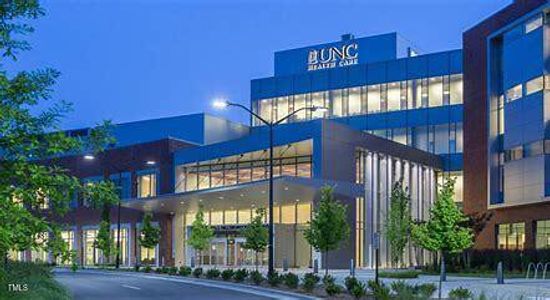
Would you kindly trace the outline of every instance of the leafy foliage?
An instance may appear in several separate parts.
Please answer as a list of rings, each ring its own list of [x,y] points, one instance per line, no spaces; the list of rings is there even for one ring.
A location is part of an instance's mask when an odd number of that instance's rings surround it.
[[[111,257],[111,253],[115,250],[114,247],[114,240],[111,235],[110,230],[110,211],[109,207],[105,205],[105,206],[102,212],[102,220],[100,221],[99,228],[96,239],[94,242],[94,247],[101,250],[105,259],[104,263],[108,263]]]
[[[303,287],[306,292],[310,292],[313,291],[313,290],[319,282],[320,281],[320,277],[317,275],[313,273],[306,273],[303,278]]]
[[[392,188],[390,207],[387,217],[387,221],[385,225],[385,233],[390,245],[390,258],[394,266],[399,267],[402,261],[404,250],[408,242],[408,238],[410,234],[411,226],[412,225],[409,206],[410,206],[410,196],[407,189],[403,187],[403,182],[400,180],[395,182]]]
[[[341,286],[333,282],[329,283],[330,284],[325,285],[325,290],[326,292],[330,297],[338,295],[341,293],[342,293],[343,289]]]
[[[258,256],[259,253],[265,251],[268,244],[268,229],[264,225],[265,213],[266,215],[265,209],[261,208],[257,208],[255,216],[250,223],[241,232],[242,236],[246,238],[243,248],[253,250],[255,253],[255,261],[256,271],[258,268],[258,263],[259,265]]]
[[[261,272],[255,270],[255,271],[250,272],[250,278],[254,284],[259,285],[265,280],[265,279]]]
[[[200,255],[204,250],[208,249],[210,242],[214,235],[214,231],[211,226],[207,225],[204,219],[203,207],[199,205],[199,208],[196,214],[195,219],[192,224],[191,229],[191,233],[187,243],[192,247],[199,252],[199,257],[201,257],[201,265],[202,263],[202,255]]]
[[[366,295],[367,291],[366,289],[366,285],[362,282],[360,282],[358,281],[357,283],[353,285],[349,291],[349,292],[355,299],[359,299]]]
[[[196,267],[193,271],[193,276],[197,278],[201,277],[201,276],[203,273],[203,269],[199,267],[197,269]]]
[[[245,280],[248,276],[249,275],[247,270],[243,268],[236,270],[233,276],[236,282],[241,282]]]
[[[291,272],[288,273],[284,275],[284,282],[286,286],[290,288],[295,289],[298,287],[299,281],[299,277],[295,274]]]
[[[186,277],[190,275],[191,275],[192,271],[193,270],[189,267],[187,266],[181,266],[179,269],[178,274],[181,276],[186,276]]]
[[[347,291],[350,292],[354,285],[355,286],[359,281],[353,276],[347,276],[344,281],[344,285],[345,285]]]
[[[454,289],[453,289],[450,291],[448,295],[449,299],[456,300],[464,300],[471,299],[473,296],[472,292],[465,288],[459,287]]]
[[[45,14],[37,0],[26,1],[3,1],[0,5],[0,52],[3,58],[0,67],[0,145],[0,225],[0,256],[4,257],[9,249],[20,251],[31,248],[45,249],[47,244],[36,242],[36,237],[52,231],[56,244],[51,244],[59,256],[65,255],[67,250],[56,237],[55,226],[46,216],[62,215],[68,211],[70,202],[79,194],[86,193],[89,187],[81,185],[77,178],[69,174],[67,170],[59,166],[57,156],[91,150],[97,153],[104,150],[106,144],[112,142],[109,131],[110,123],[106,122],[91,131],[91,135],[85,140],[69,136],[59,130],[60,121],[71,109],[71,104],[61,101],[46,102],[52,100],[52,88],[60,74],[57,70],[45,69],[33,71],[22,71],[12,76],[2,68],[4,60],[15,60],[20,51],[30,50],[30,44],[20,38],[33,32],[34,28],[26,23]],[[106,195],[100,194],[100,198]]]
[[[325,260],[324,266],[325,268],[325,274],[328,274],[328,266],[327,257],[328,251],[335,250],[339,248],[342,242],[348,238],[350,234],[350,227],[346,220],[346,206],[340,203],[334,198],[332,186],[325,186],[321,188],[321,199],[318,205],[314,210],[312,220],[308,223],[309,227],[304,230],[304,235],[309,244],[317,251],[322,252]]]
[[[463,226],[468,220],[467,218],[454,202],[454,190],[455,178],[447,178],[440,187],[437,199],[430,211],[430,217],[428,221],[424,223],[413,225],[412,236],[415,242],[423,248],[434,252],[441,251],[444,253],[457,253],[472,246],[473,242],[473,234],[470,228]]]
[[[154,226],[152,223],[152,213],[145,213],[143,219],[143,224],[141,230],[141,234],[138,238],[140,245],[146,248],[150,249],[154,248],[158,244],[160,240],[161,230],[158,226]]]
[[[268,272],[267,276],[267,280],[270,285],[274,287],[278,286],[284,279],[282,275],[281,275],[276,271],[271,271],[273,272]]]
[[[222,271],[221,276],[224,281],[228,281],[232,279],[234,275],[234,273],[233,269],[226,269]]]
[[[219,277],[221,273],[220,270],[216,269],[217,268],[214,268],[207,270],[206,275],[205,273],[206,278],[211,279],[215,279]]]
[[[381,282],[377,283],[377,282],[373,280],[369,280],[367,284],[369,288],[372,292],[376,300],[387,300],[391,299],[391,293],[390,289]]]

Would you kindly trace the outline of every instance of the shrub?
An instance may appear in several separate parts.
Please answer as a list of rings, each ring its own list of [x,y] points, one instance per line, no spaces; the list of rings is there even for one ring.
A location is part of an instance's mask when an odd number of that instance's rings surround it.
[[[422,284],[418,285],[415,287],[417,291],[417,295],[423,299],[430,299],[437,289],[436,285],[432,283],[424,283],[426,284]]]
[[[157,267],[155,270],[155,273],[160,274],[162,273],[162,268],[161,267]]]
[[[415,270],[407,270],[405,271],[400,271],[384,272],[380,272],[379,275],[380,278],[388,278],[403,279],[418,278],[420,272]]]
[[[359,299],[362,297],[366,295],[366,286],[364,283],[357,281],[356,284],[355,283],[349,292],[355,299]]]
[[[151,266],[148,265],[144,267],[143,272],[148,273],[150,273],[152,270]]]
[[[375,283],[377,282],[373,280],[369,280],[368,283],[369,288],[372,292],[376,300],[387,300],[391,299],[390,294],[390,289],[380,282],[381,283]]]
[[[335,279],[332,275],[328,274],[323,277],[323,284],[326,285],[330,284],[331,283],[335,283]]]
[[[51,267],[45,264],[40,263],[7,261],[0,270],[0,299],[54,299],[58,300],[73,299],[67,289],[63,287],[60,283],[56,281],[51,272]],[[24,292],[13,293],[8,291],[7,286],[11,283],[17,283],[26,284],[28,289]]]
[[[333,282],[329,282],[329,283],[325,285],[325,290],[328,295],[332,297],[341,293],[343,289],[340,285],[338,285]]]
[[[241,282],[245,280],[248,276],[249,275],[247,270],[243,268],[241,269],[237,269],[239,270],[235,271],[233,277],[236,282]]]
[[[407,300],[415,298],[415,290],[413,286],[408,284],[401,280],[390,283],[390,286],[395,295],[395,299],[398,299]]]
[[[196,268],[193,271],[193,276],[197,278],[200,278],[203,273],[203,269],[200,267]]]
[[[231,269],[226,269],[221,272],[221,276],[224,281],[228,281],[232,279],[234,275],[234,271]]]
[[[272,271],[274,272],[269,272],[267,275],[267,280],[270,285],[274,287],[278,286],[283,280],[284,279],[282,275],[281,275],[276,271]]]
[[[134,271],[137,272],[141,271],[140,270],[140,265],[138,264],[137,263],[134,267]]]
[[[290,272],[285,275],[284,276],[284,282],[286,286],[290,288],[295,289],[298,287],[299,281],[299,277],[295,274],[291,272]]]
[[[190,267],[186,266],[181,266],[179,269],[178,274],[181,276],[187,276],[191,275],[192,271],[192,269]]]
[[[347,291],[350,292],[352,292],[351,291],[355,285],[359,282],[356,278],[352,276],[349,276],[345,278],[344,283],[345,286]]]
[[[470,290],[466,289],[467,288],[457,287],[459,288],[452,289],[449,293],[448,295],[449,299],[456,300],[462,300],[471,299],[473,296]]]
[[[320,280],[320,277],[317,275],[313,273],[306,273],[303,278],[303,287],[306,292],[309,292],[313,291],[313,290]]]
[[[250,277],[253,283],[257,285],[260,285],[264,280],[265,279],[262,274],[258,271],[253,271],[250,273]]]
[[[211,279],[215,279],[219,277],[220,275],[220,271],[218,269],[215,268],[207,270],[206,274],[206,278]]]
[[[168,268],[168,274],[172,275],[176,275],[178,271],[177,267],[173,266],[175,267],[172,267]]]

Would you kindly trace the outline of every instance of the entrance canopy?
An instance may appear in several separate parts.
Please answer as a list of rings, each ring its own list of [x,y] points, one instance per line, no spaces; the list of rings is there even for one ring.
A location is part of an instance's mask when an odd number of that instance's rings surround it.
[[[177,214],[197,210],[199,205],[203,205],[206,210],[214,210],[237,209],[255,207],[267,207],[269,194],[269,186],[268,179],[254,182],[223,187],[219,187],[202,190],[170,194],[147,198],[138,198],[123,200],[122,206],[145,211]],[[298,202],[312,202],[318,194],[321,187],[326,184],[334,186],[336,194],[352,197],[360,196],[363,192],[361,186],[343,182],[332,182],[307,178],[282,176],[274,179],[274,205],[286,205]]]

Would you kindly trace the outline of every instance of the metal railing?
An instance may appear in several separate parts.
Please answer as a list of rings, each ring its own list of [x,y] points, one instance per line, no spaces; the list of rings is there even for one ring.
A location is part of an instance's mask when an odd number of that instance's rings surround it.
[[[546,279],[546,274],[548,270],[550,267],[550,262],[548,262],[544,264],[541,262],[539,262],[536,264],[532,262],[530,263],[529,263],[526,275],[526,279],[530,279],[531,269],[532,271],[533,269],[533,276],[531,279],[538,279],[539,269],[542,273],[541,279]]]

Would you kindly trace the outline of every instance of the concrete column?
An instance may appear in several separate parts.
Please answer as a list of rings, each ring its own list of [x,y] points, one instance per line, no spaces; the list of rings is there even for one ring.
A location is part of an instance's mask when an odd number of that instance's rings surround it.
[[[177,267],[185,265],[185,243],[184,220],[184,213],[178,213],[174,215],[173,224],[173,241],[174,245],[172,246],[174,250],[175,264]]]

